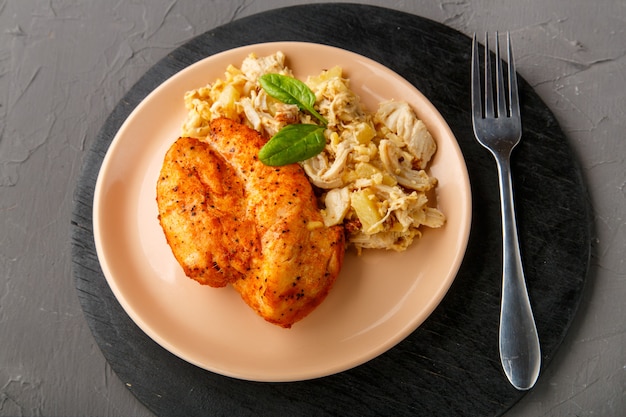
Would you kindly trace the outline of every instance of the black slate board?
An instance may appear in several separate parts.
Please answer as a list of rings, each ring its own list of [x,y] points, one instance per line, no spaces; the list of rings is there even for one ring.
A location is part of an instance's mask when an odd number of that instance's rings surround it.
[[[92,333],[113,370],[141,402],[159,416],[232,415],[335,415],[350,416],[389,415],[486,416],[502,414],[524,395],[509,385],[500,367],[497,343],[500,285],[500,229],[498,193],[495,165],[490,154],[477,144],[472,134],[469,106],[469,69],[471,41],[466,36],[440,24],[409,14],[370,6],[346,4],[315,4],[274,10],[239,20],[204,33],[172,52],[148,71],[117,105],[95,140],[77,187],[72,222],[72,245],[73,269],[78,295]],[[148,93],[176,72],[209,55],[243,45],[278,40],[309,41],[340,47],[375,59],[408,79],[432,101],[449,123],[458,140],[467,162],[473,193],[474,213],[468,251],[457,277],[443,302],[423,325],[392,350],[365,364],[340,374],[309,381],[290,383],[256,383],[227,378],[195,367],[167,352],[144,334],[123,311],[107,285],[96,257],[92,231],[92,202],[97,174],[110,142],[127,116]],[[591,212],[580,168],[554,116],[524,80],[520,78],[524,139],[513,155],[513,173],[521,241],[528,285],[542,346],[543,368],[550,362],[563,339],[577,309],[588,271],[591,246]]]

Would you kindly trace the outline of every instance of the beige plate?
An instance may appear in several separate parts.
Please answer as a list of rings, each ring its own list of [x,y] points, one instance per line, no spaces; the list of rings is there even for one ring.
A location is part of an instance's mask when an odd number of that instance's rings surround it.
[[[114,139],[104,159],[96,185],[94,204],[94,235],[98,256],[105,276],[115,296],[135,323],[156,342],[174,354],[200,367],[223,375],[258,381],[295,381],[330,375],[364,363],[391,348],[415,330],[439,304],[455,277],[465,252],[471,221],[471,198],[467,170],[459,147],[450,129],[432,104],[408,82],[382,65],[362,56],[336,48],[310,43],[282,42],[246,46],[211,56],[176,74],[152,92],[129,116]],[[361,257],[348,253],[337,283],[325,301],[311,314],[288,330],[267,323],[256,315],[231,287],[220,289],[204,287],[185,277],[167,245],[157,220],[156,183],[165,152],[178,137],[185,114],[183,96],[185,92],[222,77],[229,63],[238,66],[248,54],[266,55],[283,50],[296,77],[302,79],[339,64],[351,80],[351,86],[369,109],[375,109],[378,102],[393,98],[408,101],[428,126],[439,146],[430,171],[438,178],[438,204],[448,218],[443,229],[429,230],[405,253],[366,251]]]

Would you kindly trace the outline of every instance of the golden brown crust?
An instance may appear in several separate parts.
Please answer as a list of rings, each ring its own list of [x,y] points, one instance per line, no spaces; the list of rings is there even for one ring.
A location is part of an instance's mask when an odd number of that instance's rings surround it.
[[[167,153],[157,188],[157,198],[161,223],[173,252],[187,275],[201,283],[217,287],[231,283],[247,304],[268,321],[284,327],[290,326],[307,315],[323,301],[339,274],[345,249],[344,232],[342,226],[324,227],[313,190],[300,166],[296,164],[271,168],[258,161],[257,154],[265,141],[256,131],[228,119],[218,119],[211,122],[211,134],[202,142],[196,139],[180,138]]]
[[[159,219],[167,240],[175,256],[187,275],[201,283],[215,287],[221,287],[243,275],[250,267],[251,252],[259,251],[259,242],[255,235],[255,225],[246,217],[240,202],[244,200],[244,188],[241,180],[225,160],[207,144],[193,138],[179,138],[166,155],[157,186],[157,202],[159,209]],[[238,242],[237,246],[231,243]]]

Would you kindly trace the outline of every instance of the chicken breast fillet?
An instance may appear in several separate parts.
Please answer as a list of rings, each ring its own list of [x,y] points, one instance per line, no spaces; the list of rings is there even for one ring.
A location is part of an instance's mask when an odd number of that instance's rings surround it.
[[[206,139],[179,138],[167,153],[157,185],[157,198],[160,222],[172,251],[187,275],[202,284],[218,287],[230,284],[239,292],[246,303],[267,321],[287,328],[306,316],[322,302],[335,282],[341,268],[345,249],[344,232],[341,226],[325,227],[312,187],[298,164],[270,168],[257,159],[258,152],[265,142],[258,132],[234,121],[222,118],[211,121],[210,134]]]

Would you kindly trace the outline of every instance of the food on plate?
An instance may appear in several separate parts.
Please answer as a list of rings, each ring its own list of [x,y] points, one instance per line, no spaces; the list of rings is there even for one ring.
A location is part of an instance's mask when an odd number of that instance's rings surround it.
[[[314,107],[325,120],[323,132],[326,144],[320,153],[300,162],[309,180],[316,188],[325,226],[342,225],[346,228],[348,243],[360,251],[365,248],[389,249],[403,252],[422,232],[422,227],[438,228],[445,224],[445,216],[435,205],[437,179],[428,174],[428,166],[436,152],[436,143],[427,128],[407,102],[391,100],[382,103],[372,112],[363,107],[359,96],[350,88],[350,79],[346,77],[341,67],[337,66],[308,77],[304,82],[316,97]],[[296,124],[320,125],[318,118],[294,104],[287,104],[269,95],[261,86],[259,80],[269,73],[293,78],[293,72],[286,64],[286,56],[280,51],[262,58],[252,54],[243,61],[240,68],[229,65],[223,78],[186,93],[184,99],[188,113],[183,125],[183,136],[200,137],[208,136],[211,120],[226,117],[251,127],[268,139],[276,135],[286,126]]]
[[[442,227],[446,216],[432,203],[438,181],[426,171],[436,151],[436,143],[425,125],[407,102],[390,100],[381,103],[373,113],[365,109],[340,67],[333,67],[302,81],[294,79],[283,52],[263,57],[249,55],[239,68],[229,65],[224,78],[184,94],[187,112],[181,136],[167,152],[157,185],[159,219],[168,243],[186,275],[202,284],[214,287],[232,286],[249,306],[267,321],[288,328],[306,316],[322,302],[332,287],[340,271],[347,242],[360,252],[365,248],[404,250],[420,235],[422,227]]]
[[[241,295],[245,302],[267,321],[288,328],[311,312],[323,301],[338,276],[344,256],[344,233],[341,225],[326,226],[311,184],[297,163],[273,168],[258,161],[257,154],[266,141],[257,131],[230,119],[216,118],[207,125],[206,135],[200,138],[181,137],[171,147],[166,154],[157,185],[157,200],[160,222],[172,251],[187,275],[202,284],[219,287],[231,284]]]

